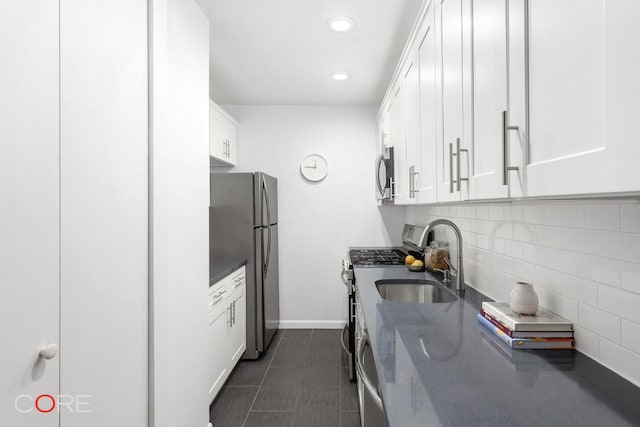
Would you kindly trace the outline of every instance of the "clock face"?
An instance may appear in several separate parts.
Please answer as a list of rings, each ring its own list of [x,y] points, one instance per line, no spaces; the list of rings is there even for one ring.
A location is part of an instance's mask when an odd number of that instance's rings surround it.
[[[326,160],[322,156],[315,154],[311,154],[306,157],[301,163],[300,167],[300,171],[304,178],[309,181],[313,182],[317,182],[323,180],[327,176],[328,170],[328,165]]]

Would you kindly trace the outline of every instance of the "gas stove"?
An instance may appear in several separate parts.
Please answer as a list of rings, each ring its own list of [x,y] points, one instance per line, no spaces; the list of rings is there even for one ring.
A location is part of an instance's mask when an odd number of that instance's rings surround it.
[[[349,260],[351,265],[358,266],[375,266],[379,265],[390,266],[403,266],[407,253],[401,249],[395,248],[353,248],[349,250]]]

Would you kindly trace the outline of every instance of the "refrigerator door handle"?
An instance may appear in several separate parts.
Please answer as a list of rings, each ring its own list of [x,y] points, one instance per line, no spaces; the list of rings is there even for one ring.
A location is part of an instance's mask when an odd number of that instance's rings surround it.
[[[264,271],[264,276],[266,277],[268,270],[270,262],[271,243],[272,241],[272,229],[270,225],[268,228],[268,237],[267,248],[265,264]]]
[[[268,190],[266,180],[264,176],[262,176],[262,189],[266,203],[267,211],[267,221],[266,226],[270,226],[271,224],[271,218],[270,201],[268,195]]]
[[[264,261],[263,275],[266,277],[270,261],[271,241],[272,237],[271,222],[271,217],[270,202],[268,194],[268,190],[266,180],[264,176],[262,176],[262,189],[266,203],[267,211],[267,222],[266,226],[268,229],[268,238],[267,243],[266,258]]]

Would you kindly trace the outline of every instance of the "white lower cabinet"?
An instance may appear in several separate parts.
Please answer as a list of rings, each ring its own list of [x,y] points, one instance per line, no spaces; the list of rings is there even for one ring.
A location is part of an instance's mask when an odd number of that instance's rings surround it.
[[[209,393],[209,401],[213,401],[242,355],[246,349],[246,270],[243,266],[210,287],[209,296]]]

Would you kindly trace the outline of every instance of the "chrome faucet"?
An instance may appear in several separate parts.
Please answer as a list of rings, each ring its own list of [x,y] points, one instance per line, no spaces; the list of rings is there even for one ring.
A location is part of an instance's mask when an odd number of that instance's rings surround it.
[[[461,291],[465,290],[463,262],[463,248],[462,233],[455,223],[446,219],[436,219],[429,224],[424,232],[424,236],[427,236],[436,226],[443,225],[449,226],[455,233],[457,241],[457,263],[458,269],[457,273],[454,267],[447,261],[447,263],[452,271],[451,275],[455,275],[455,286],[456,290]]]

